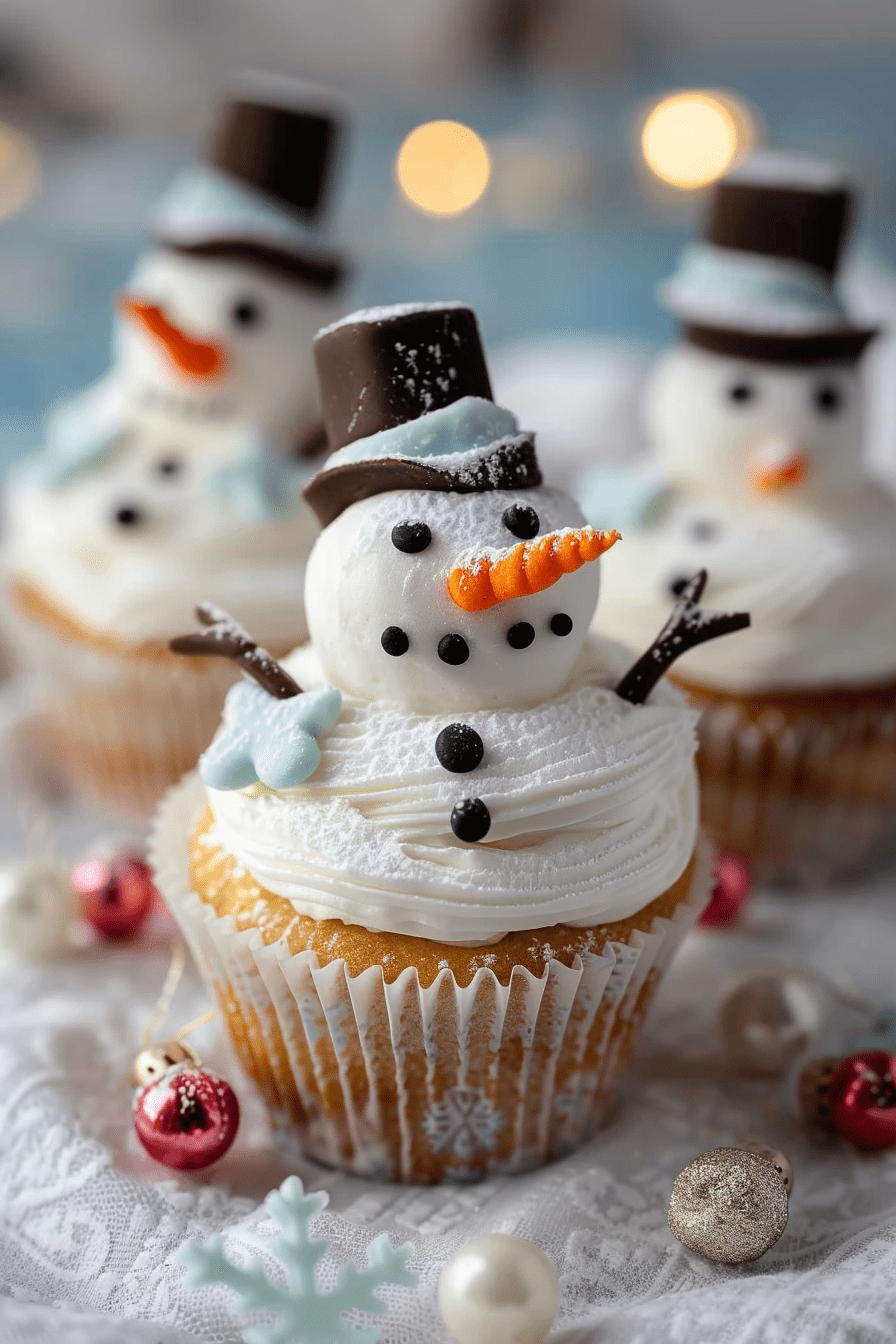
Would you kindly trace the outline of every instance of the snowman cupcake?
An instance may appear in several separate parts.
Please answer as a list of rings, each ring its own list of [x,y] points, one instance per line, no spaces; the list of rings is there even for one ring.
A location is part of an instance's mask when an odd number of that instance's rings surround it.
[[[700,762],[704,820],[719,843],[751,859],[762,878],[804,882],[849,872],[896,843],[896,502],[862,472],[863,394],[857,365],[874,331],[853,323],[835,293],[834,282],[854,199],[837,169],[765,155],[749,161],[716,186],[704,240],[688,250],[662,296],[682,325],[680,342],[661,359],[647,393],[646,414],[656,451],[654,467],[673,487],[672,501],[654,524],[626,530],[626,551],[609,574],[596,627],[606,634],[637,641],[656,628],[670,597],[697,566],[709,569],[707,596],[715,605],[746,606],[753,617],[749,634],[688,652],[675,676],[702,710]]]
[[[600,557],[619,537],[589,528],[571,498],[543,483],[531,435],[494,403],[473,313],[460,305],[397,307],[356,313],[317,336],[316,357],[332,457],[305,490],[324,527],[309,560],[305,601],[312,641],[279,665],[221,612],[201,607],[205,631],[175,642],[184,653],[226,653],[254,678],[230,691],[221,731],[200,762],[199,777],[180,785],[161,807],[153,846],[158,880],[217,998],[243,1063],[264,1094],[277,1134],[318,1160],[364,1174],[427,1182],[519,1171],[574,1148],[602,1117],[660,975],[706,897],[706,867],[697,860],[696,716],[660,677],[680,648],[742,626],[746,618],[714,615],[697,607],[703,575],[687,586],[663,634],[639,660],[587,631],[598,596]]]
[[[174,658],[166,644],[191,618],[197,591],[225,604],[274,649],[285,652],[305,636],[302,594],[305,561],[318,528],[300,492],[325,441],[310,350],[313,333],[336,313],[345,268],[329,242],[325,209],[340,129],[332,110],[305,86],[256,80],[225,105],[205,162],[190,168],[175,182],[156,214],[156,242],[139,262],[118,303],[113,365],[106,377],[54,414],[44,449],[18,471],[9,489],[3,557],[9,642],[39,703],[53,756],[70,780],[107,800],[146,810],[194,762],[214,731],[233,670]]]

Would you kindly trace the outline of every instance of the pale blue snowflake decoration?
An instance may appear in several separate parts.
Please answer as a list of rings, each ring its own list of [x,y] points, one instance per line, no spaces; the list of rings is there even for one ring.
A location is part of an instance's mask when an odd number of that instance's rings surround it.
[[[363,1271],[350,1264],[344,1267],[332,1292],[321,1293],[314,1270],[331,1245],[326,1239],[311,1239],[310,1222],[329,1202],[325,1191],[306,1196],[300,1179],[293,1175],[267,1197],[264,1205],[282,1232],[270,1242],[270,1248],[287,1273],[286,1287],[271,1282],[258,1258],[245,1269],[234,1265],[224,1256],[220,1237],[214,1236],[204,1243],[187,1243],[177,1255],[188,1271],[187,1287],[192,1290],[221,1283],[238,1294],[240,1312],[268,1311],[279,1315],[277,1325],[254,1325],[243,1330],[247,1344],[380,1344],[381,1327],[356,1327],[344,1318],[346,1313],[353,1311],[382,1316],[388,1308],[373,1294],[388,1283],[414,1287],[418,1276],[406,1267],[413,1248],[407,1245],[394,1249],[384,1233],[368,1246],[368,1267]]]
[[[210,788],[225,790],[240,789],[259,782],[278,790],[296,787],[313,774],[320,762],[321,752],[315,739],[333,728],[341,712],[341,693],[330,686],[278,700],[259,685],[245,681],[233,687],[226,697],[223,728],[199,761],[199,775]]]

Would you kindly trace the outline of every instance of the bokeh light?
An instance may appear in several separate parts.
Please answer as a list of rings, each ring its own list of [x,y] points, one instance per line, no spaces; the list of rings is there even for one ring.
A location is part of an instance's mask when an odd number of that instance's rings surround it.
[[[645,119],[641,134],[641,148],[645,162],[652,172],[665,183],[683,190],[693,190],[707,185],[728,171],[755,143],[756,127],[748,107],[740,100],[723,93],[694,90],[666,96],[652,108]]]
[[[8,218],[19,210],[35,195],[40,178],[40,162],[33,144],[27,137],[0,121],[0,219]]]
[[[489,155],[483,140],[470,128],[455,121],[433,121],[419,126],[406,137],[399,151],[395,166],[397,179],[404,194],[415,207],[425,213],[438,216],[448,216],[460,214],[475,204],[483,194],[488,184],[491,172]]]

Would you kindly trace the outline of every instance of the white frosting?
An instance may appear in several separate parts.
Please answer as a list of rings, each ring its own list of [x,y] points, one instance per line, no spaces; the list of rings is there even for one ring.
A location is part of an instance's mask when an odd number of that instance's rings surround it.
[[[632,660],[629,654],[605,643],[588,642],[564,693],[528,709],[466,711],[462,719],[479,733],[486,749],[482,765],[471,775],[450,774],[438,762],[433,748],[438,731],[454,720],[451,713],[417,714],[393,705],[347,697],[338,727],[321,739],[322,765],[304,787],[282,795],[261,789],[210,793],[216,820],[209,842],[223,844],[263,887],[294,902],[297,911],[320,919],[333,917],[369,928],[463,943],[488,943],[508,932],[558,924],[589,925],[630,916],[669,887],[685,869],[697,837],[697,787],[693,763],[696,717],[668,687],[658,687],[647,706],[631,707],[609,691]],[[472,793],[486,801],[493,821],[487,840],[472,847],[456,841],[447,822],[454,802]],[[287,659],[287,667],[308,689],[328,679],[310,646]]]
[[[540,536],[585,523],[579,507],[564,493],[544,487],[527,490],[458,494],[429,491],[392,491],[352,505],[321,533],[309,558],[306,591],[307,625],[329,681],[343,691],[404,706],[421,714],[535,704],[565,689],[583,645],[598,595],[601,561],[591,562],[542,592],[503,602],[485,611],[466,612],[454,603],[448,592],[448,576],[470,551],[505,550],[521,542],[503,522],[503,513],[512,505],[528,506],[537,512]],[[391,544],[392,527],[407,520],[428,525],[432,542],[418,554],[406,554]],[[462,665],[449,665],[438,656],[439,641],[449,634],[463,637],[470,655]],[[385,653],[380,637],[390,626],[405,631],[410,648],[400,657]],[[508,643],[508,630],[522,621],[532,626],[535,638],[527,647],[515,648]],[[572,618],[572,633],[561,637],[550,631],[550,619],[559,612]]]
[[[7,575],[30,584],[84,626],[135,645],[185,632],[195,627],[194,606],[206,598],[226,608],[261,641],[281,648],[304,635],[302,600],[304,562],[317,530],[315,518],[298,497],[283,516],[254,520],[238,517],[217,491],[212,478],[245,457],[247,430],[235,427],[226,433],[219,425],[191,425],[175,431],[167,419],[135,414],[117,449],[94,468],[56,489],[44,489],[23,479],[9,488],[3,565]],[[133,528],[117,525],[114,515],[121,506],[139,508],[143,521]],[[181,463],[176,475],[159,474],[158,464],[167,458]]]
[[[751,629],[689,651],[677,666],[683,675],[710,686],[740,692],[867,685],[896,676],[896,500],[861,476],[861,390],[853,367],[774,366],[724,358],[682,344],[661,360],[648,396],[647,410],[659,467],[679,484],[677,500],[657,526],[639,532],[629,529],[605,575],[600,612],[593,625],[604,634],[649,643],[667,618],[672,600],[670,584],[705,567],[711,576],[702,601],[711,608],[750,611]],[[775,454],[806,461],[803,481],[763,496],[751,482],[751,467]],[[823,388],[836,393],[841,403],[835,415],[820,409],[814,396]],[[727,393],[734,386],[750,386],[752,397],[734,402]]]

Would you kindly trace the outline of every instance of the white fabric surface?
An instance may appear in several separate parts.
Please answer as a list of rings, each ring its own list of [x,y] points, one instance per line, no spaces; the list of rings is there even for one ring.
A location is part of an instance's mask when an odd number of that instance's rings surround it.
[[[359,1257],[379,1231],[414,1244],[420,1287],[389,1290],[384,1344],[447,1344],[434,1307],[439,1266],[458,1245],[482,1231],[513,1232],[540,1243],[559,1269],[563,1295],[554,1344],[884,1344],[896,1336],[896,1154],[862,1157],[840,1142],[819,1142],[803,1130],[780,1085],[738,1078],[725,1063],[713,1027],[716,1002],[731,971],[771,960],[803,960],[852,984],[877,1003],[893,1002],[894,872],[850,890],[795,898],[758,893],[740,929],[693,934],[665,983],[611,1123],[580,1153],[537,1174],[478,1186],[419,1189],[366,1182],[309,1165],[299,1173],[310,1188],[326,1188],[332,1199],[318,1226],[334,1243],[325,1268]],[[286,1172],[268,1141],[260,1105],[213,1026],[194,1038],[206,1061],[232,1081],[243,1105],[243,1125],[233,1149],[209,1176],[177,1180],[142,1154],[130,1126],[130,1090],[118,1087],[166,973],[171,930],[157,924],[132,946],[85,949],[42,969],[0,966],[0,1305],[0,1344],[186,1344],[236,1344],[242,1337],[233,1294],[217,1288],[189,1294],[173,1252],[188,1238],[224,1231],[226,1249],[258,1247],[274,1230],[260,1203]],[[789,1227],[779,1244],[758,1264],[740,1269],[718,1268],[687,1253],[666,1230],[665,1209],[673,1178],[699,1152],[752,1136],[773,1142],[791,1155],[796,1175]],[[205,1007],[203,991],[191,971],[179,990],[169,1022],[172,1031]],[[63,852],[75,854],[79,838],[101,830],[95,819],[91,830],[72,824],[59,841]],[[9,836],[7,854],[23,843]]]

